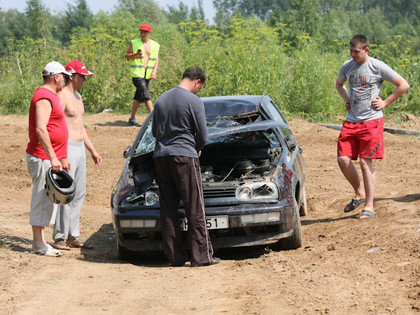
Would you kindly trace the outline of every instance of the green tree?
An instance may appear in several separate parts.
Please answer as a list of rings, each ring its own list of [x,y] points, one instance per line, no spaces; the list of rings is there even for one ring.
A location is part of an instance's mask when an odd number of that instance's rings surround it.
[[[48,17],[50,14],[43,4],[41,0],[27,0],[26,2],[27,6],[25,10],[25,13],[27,17],[31,32],[32,37],[35,39],[41,38],[45,41],[50,35],[48,24]]]
[[[0,10],[0,54],[4,54],[5,52],[4,50],[7,44],[8,38],[14,38],[15,40],[19,40],[26,36],[31,36],[27,19],[25,15],[15,9],[11,9],[5,12]]]
[[[168,11],[165,13],[167,17],[169,22],[176,24],[186,20],[205,20],[205,13],[203,7],[203,0],[197,0],[197,7],[195,4],[190,10],[188,6],[181,1],[178,4],[178,8],[174,6],[168,6]]]
[[[348,24],[353,34],[363,34],[368,37],[370,43],[375,44],[383,44],[386,40],[386,36],[391,34],[390,33],[391,26],[381,9],[377,8],[371,9],[364,13],[352,12],[348,13]]]
[[[190,17],[191,20],[205,20],[205,15],[203,7],[203,0],[197,0],[198,5],[196,6],[194,5],[191,10]]]
[[[303,34],[312,37],[318,37],[320,34],[323,17],[320,14],[320,8],[317,0],[292,0],[292,4],[289,10],[285,12],[277,8],[271,15],[268,20],[269,25],[273,26],[286,25],[287,27],[286,36],[287,40],[296,45],[299,43],[299,37]]]
[[[287,11],[291,4],[291,0],[213,0],[214,7],[219,9],[217,11],[223,11],[228,12],[230,16],[239,15],[246,17],[254,15],[262,19],[266,18],[277,8],[281,8],[282,11]]]
[[[138,19],[140,23],[146,23],[156,25],[164,24],[166,21],[166,19],[163,11],[161,10],[156,2],[152,0],[119,0],[117,8],[123,11],[127,11],[133,15]]]
[[[341,50],[340,45],[337,45],[337,42],[343,42],[348,43],[349,39],[354,35],[350,27],[346,13],[339,8],[333,8],[333,9],[322,13],[320,20],[317,37],[323,38],[324,43],[328,50],[331,50],[331,46],[335,48],[337,53]]]
[[[90,10],[85,0],[76,0],[76,4],[72,5],[68,3],[66,8],[64,17],[61,19],[62,23],[61,22],[62,39],[61,37],[63,43],[69,43],[71,35],[76,27],[83,28],[89,30],[93,22],[93,14]]]
[[[174,6],[168,6],[168,11],[165,13],[167,17],[169,22],[172,23],[177,24],[189,18],[189,10],[188,6],[181,1],[178,4],[178,9]]]
[[[28,21],[25,14],[20,12],[19,11],[15,9],[11,9],[6,12],[2,18],[4,22],[4,26],[9,30],[10,36],[14,37],[16,39],[21,39],[25,36],[27,36],[30,34],[29,29]]]

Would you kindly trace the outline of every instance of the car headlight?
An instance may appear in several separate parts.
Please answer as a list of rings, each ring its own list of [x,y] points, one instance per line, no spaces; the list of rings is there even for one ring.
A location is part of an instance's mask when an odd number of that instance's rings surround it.
[[[156,193],[151,191],[147,191],[145,194],[145,196],[144,205],[148,206],[152,206],[158,203],[159,201],[159,197]]]
[[[129,208],[137,206],[152,206],[156,205],[159,201],[159,197],[157,193],[153,191],[146,191],[146,192],[139,195],[134,194],[124,198],[120,205],[120,206],[124,208],[124,207]]]
[[[236,193],[236,198],[243,200],[257,200],[274,199],[278,199],[278,189],[274,182],[264,181],[265,182],[248,183],[241,186],[237,188]]]

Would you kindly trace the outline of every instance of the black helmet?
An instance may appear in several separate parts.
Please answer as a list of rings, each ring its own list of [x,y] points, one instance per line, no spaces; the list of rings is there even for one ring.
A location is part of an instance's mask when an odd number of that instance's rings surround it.
[[[53,173],[50,167],[46,173],[45,192],[49,199],[53,202],[60,205],[64,205],[70,203],[73,199],[75,195],[75,184],[72,178],[69,173],[64,170],[58,173]]]

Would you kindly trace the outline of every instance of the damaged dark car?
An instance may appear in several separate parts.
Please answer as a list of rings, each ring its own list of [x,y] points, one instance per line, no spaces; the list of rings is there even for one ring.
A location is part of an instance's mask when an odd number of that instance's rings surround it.
[[[305,191],[305,175],[302,151],[282,113],[268,96],[220,96],[202,98],[205,107],[209,138],[201,153],[200,159],[207,225],[214,248],[238,247],[262,245],[269,245],[279,249],[294,249],[302,246],[302,241],[300,217],[306,215],[307,211]],[[159,189],[152,158],[155,144],[155,140],[151,133],[152,113],[145,120],[133,144],[123,153],[127,160],[119,180],[112,192],[111,199],[113,226],[116,234],[117,248],[120,258],[129,258],[135,252],[163,250],[160,231]],[[179,206],[179,222],[185,238],[188,226],[182,202]]]

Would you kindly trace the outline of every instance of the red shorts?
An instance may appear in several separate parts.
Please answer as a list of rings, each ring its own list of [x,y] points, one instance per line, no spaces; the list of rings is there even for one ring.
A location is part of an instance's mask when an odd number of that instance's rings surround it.
[[[384,119],[382,116],[381,118],[359,123],[347,122],[349,121],[344,122],[338,141],[338,156],[350,156],[353,160],[357,160],[357,157],[375,159],[383,159],[384,153],[383,133],[384,131]]]

